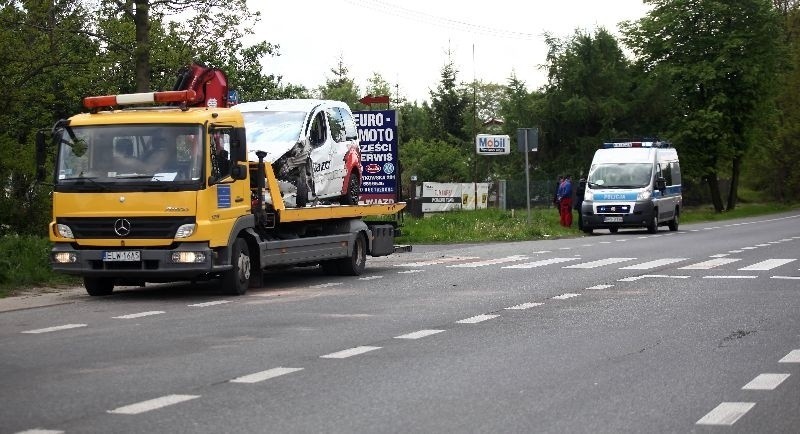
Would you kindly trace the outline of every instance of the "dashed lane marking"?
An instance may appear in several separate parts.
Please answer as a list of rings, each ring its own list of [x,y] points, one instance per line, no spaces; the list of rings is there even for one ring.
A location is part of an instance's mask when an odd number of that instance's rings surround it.
[[[646,278],[663,278],[682,279],[686,279],[690,277],[685,275],[672,275],[650,274],[645,274],[647,275],[636,276],[620,279],[617,281],[624,282],[631,282],[639,280]]]
[[[111,318],[116,319],[133,319],[150,316],[162,314],[166,313],[163,311],[146,311],[148,312],[143,312],[113,317]]]
[[[506,307],[505,310],[525,310],[530,308],[540,306],[544,304],[542,303],[531,302],[527,303],[524,303],[509,307]]]
[[[115,414],[135,415],[158,409],[183,402],[195,399],[201,397],[198,395],[168,395],[163,397],[153,399],[117,408],[113,410],[109,410],[108,413]]]
[[[767,243],[763,243],[761,244],[757,244],[756,247],[766,247],[770,245]]]
[[[723,402],[695,423],[699,425],[732,425],[748,412],[751,409],[755,406],[755,403],[749,402]]]
[[[710,260],[679,268],[679,269],[684,270],[704,270],[714,268],[723,265],[739,261],[741,259],[733,258],[719,258]]]
[[[557,300],[564,300],[575,297],[579,296],[581,294],[573,293],[566,293],[556,296],[552,297],[552,299]]]
[[[625,270],[643,270],[650,269],[670,264],[687,260],[687,258],[665,258],[633,265],[620,268],[620,269]]]
[[[400,271],[396,272],[399,274],[409,274],[420,273],[424,272],[424,270],[414,269],[410,270],[408,270]]]
[[[187,306],[192,307],[206,307],[224,304],[232,302],[229,300],[217,300],[219,301],[203,302],[205,303],[190,304]]]
[[[709,276],[703,276],[703,279],[754,279],[758,278],[758,276],[750,275],[711,275]]]
[[[328,282],[330,283],[326,283],[315,285],[310,286],[310,288],[316,289],[320,289],[325,288],[336,286],[343,285],[343,282]]]
[[[740,249],[745,250],[754,250],[758,248],[756,247],[751,246],[749,247],[743,247]]]
[[[607,258],[600,260],[594,261],[562,267],[562,268],[581,269],[589,269],[617,263],[634,260],[637,258]]]
[[[360,346],[321,356],[321,358],[338,359],[343,359],[373,351],[380,349],[382,347],[368,346]]]
[[[448,257],[425,261],[411,262],[413,263],[396,264],[395,267],[420,267],[432,265],[436,265],[445,263],[460,262],[473,260],[481,258],[475,257],[469,256],[471,257]]]
[[[370,276],[362,277],[358,278],[358,280],[367,281],[381,279],[383,278],[383,276],[377,275],[375,276]]]
[[[468,318],[461,320],[455,322],[461,324],[474,324],[489,320],[497,317],[500,315],[492,315],[482,314],[484,315],[479,315]]]
[[[744,386],[741,388],[744,390],[773,390],[779,386],[784,381],[790,376],[790,374],[780,373],[782,374],[767,373],[765,374],[760,374]]]
[[[303,370],[303,368],[296,368],[278,367],[267,370],[243,376],[230,380],[231,383],[242,383],[251,384],[260,382],[295,372]]]
[[[739,271],[763,271],[770,270],[789,263],[795,261],[795,259],[768,259],[746,267],[740,268],[739,267]]]
[[[473,268],[491,265],[527,260],[529,258],[527,256],[517,255],[507,257],[492,259],[482,261],[470,262],[460,264],[450,265],[446,266],[449,268]]]
[[[708,256],[711,258],[722,258],[726,257],[730,255],[729,253],[725,253],[723,254],[718,254]]]
[[[792,280],[800,280],[800,276],[771,276],[771,279],[775,279]]]
[[[433,330],[429,329],[427,330],[421,330],[414,332],[395,337],[395,339],[418,339],[436,334],[446,331],[444,330]]]
[[[727,253],[741,253],[744,251],[742,250],[732,250]]]
[[[37,429],[32,429],[18,432],[15,434],[62,434],[65,432],[63,431],[55,430],[51,430],[36,428]]]
[[[572,257],[568,258],[558,257],[560,258],[553,258],[537,261],[526,263],[518,264],[507,266],[501,267],[507,269],[525,269],[534,268],[547,265],[565,262],[578,260],[579,258]]]
[[[796,349],[794,350],[793,350],[781,359],[780,358],[779,363],[800,363],[800,349]]]
[[[32,330],[24,331],[20,333],[31,334],[38,334],[51,332],[70,329],[85,327],[88,325],[86,324],[68,324],[64,325]]]
[[[585,288],[588,290],[598,290],[610,288],[614,286],[615,285],[609,284],[599,284],[601,285],[596,285],[591,287]]]

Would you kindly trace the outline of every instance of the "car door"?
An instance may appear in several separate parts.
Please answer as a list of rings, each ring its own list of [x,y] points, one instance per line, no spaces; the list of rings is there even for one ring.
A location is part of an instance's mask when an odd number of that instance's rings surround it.
[[[338,195],[340,186],[335,182],[334,169],[331,157],[332,147],[335,143],[330,133],[326,111],[321,108],[316,110],[309,125],[308,136],[312,147],[311,154],[314,185],[314,191],[319,198],[329,198]]]

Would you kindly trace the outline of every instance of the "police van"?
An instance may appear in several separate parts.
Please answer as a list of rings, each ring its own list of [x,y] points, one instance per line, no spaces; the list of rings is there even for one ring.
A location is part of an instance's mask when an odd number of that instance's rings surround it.
[[[596,151],[584,186],[582,181],[580,188],[584,191],[579,225],[585,233],[590,234],[596,229],[607,229],[614,234],[621,228],[645,227],[649,233],[657,233],[659,226],[667,225],[671,231],[677,231],[682,205],[681,174],[677,151],[666,142],[653,140],[616,140],[605,143]]]

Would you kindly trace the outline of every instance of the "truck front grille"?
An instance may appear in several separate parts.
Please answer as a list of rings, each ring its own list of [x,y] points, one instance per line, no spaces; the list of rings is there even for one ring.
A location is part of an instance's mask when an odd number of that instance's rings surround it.
[[[70,227],[76,239],[92,238],[97,239],[173,239],[180,225],[195,223],[195,216],[185,217],[148,217],[86,218],[57,218],[56,223],[66,225]],[[122,226],[128,230],[120,230]]]

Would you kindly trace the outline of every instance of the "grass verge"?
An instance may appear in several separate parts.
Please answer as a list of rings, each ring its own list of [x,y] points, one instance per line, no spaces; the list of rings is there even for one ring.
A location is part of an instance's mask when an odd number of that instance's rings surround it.
[[[47,238],[32,236],[21,236],[13,235],[0,237],[0,298],[12,295],[17,291],[36,286],[55,286],[69,284],[74,284],[79,281],[75,278],[52,272],[48,256],[52,245]]]

